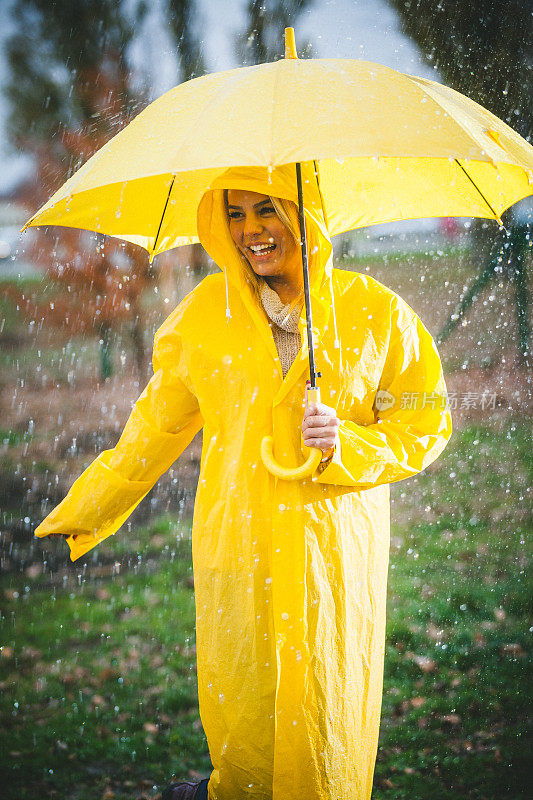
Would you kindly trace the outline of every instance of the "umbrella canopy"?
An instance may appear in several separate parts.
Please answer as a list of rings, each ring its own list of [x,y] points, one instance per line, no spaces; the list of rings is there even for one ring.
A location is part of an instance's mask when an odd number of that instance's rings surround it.
[[[533,148],[505,123],[460,93],[434,82],[398,72],[379,64],[347,59],[298,59],[289,37],[285,60],[211,74],[180,84],[153,102],[81,167],[24,226],[59,225],[99,231],[138,244],[152,257],[173,247],[197,241],[196,215],[199,201],[217,177],[231,166],[275,166],[314,160],[330,235],[377,223],[432,216],[467,216],[499,219],[504,210],[533,191]]]

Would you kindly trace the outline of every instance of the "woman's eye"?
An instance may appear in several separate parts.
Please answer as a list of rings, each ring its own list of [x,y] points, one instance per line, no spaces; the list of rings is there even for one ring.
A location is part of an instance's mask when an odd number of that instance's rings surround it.
[[[232,219],[236,219],[240,217],[242,215],[241,212],[236,211],[232,211],[230,212],[229,213],[229,218]]]
[[[275,213],[275,211],[273,207],[271,206],[266,206],[261,209],[261,213]]]

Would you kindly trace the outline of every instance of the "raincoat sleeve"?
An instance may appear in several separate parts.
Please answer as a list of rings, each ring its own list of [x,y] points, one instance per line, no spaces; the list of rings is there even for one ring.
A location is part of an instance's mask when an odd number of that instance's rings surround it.
[[[376,423],[361,425],[347,419],[341,420],[337,445],[332,457],[322,472],[314,477],[315,482],[357,487],[362,489],[407,478],[426,468],[442,452],[451,434],[452,428],[445,383],[440,359],[433,339],[419,318],[399,297],[392,312],[391,331],[387,352],[376,397],[375,412]],[[407,312],[411,319],[403,328]]]
[[[197,399],[189,382],[184,362],[180,336],[169,322],[171,317],[155,335],[153,359],[154,375],[136,402],[117,444],[113,449],[103,451],[75,482],[65,498],[34,531],[39,538],[51,534],[66,534],[73,561],[116,532],[161,476],[179,456],[203,425]]]

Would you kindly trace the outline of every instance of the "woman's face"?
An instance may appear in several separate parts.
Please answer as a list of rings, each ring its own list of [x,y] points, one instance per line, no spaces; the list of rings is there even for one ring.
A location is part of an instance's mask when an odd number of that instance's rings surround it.
[[[248,261],[256,274],[263,277],[273,276],[282,276],[292,283],[298,284],[302,269],[300,247],[279,217],[267,195],[244,190],[230,190],[228,192],[228,208],[230,233],[237,247]]]

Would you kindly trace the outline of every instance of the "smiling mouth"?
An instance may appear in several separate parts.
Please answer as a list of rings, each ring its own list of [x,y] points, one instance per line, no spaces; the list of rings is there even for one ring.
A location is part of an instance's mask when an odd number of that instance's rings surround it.
[[[250,245],[248,248],[251,252],[255,258],[263,258],[267,256],[273,252],[276,248],[276,244],[258,244],[254,245]]]

